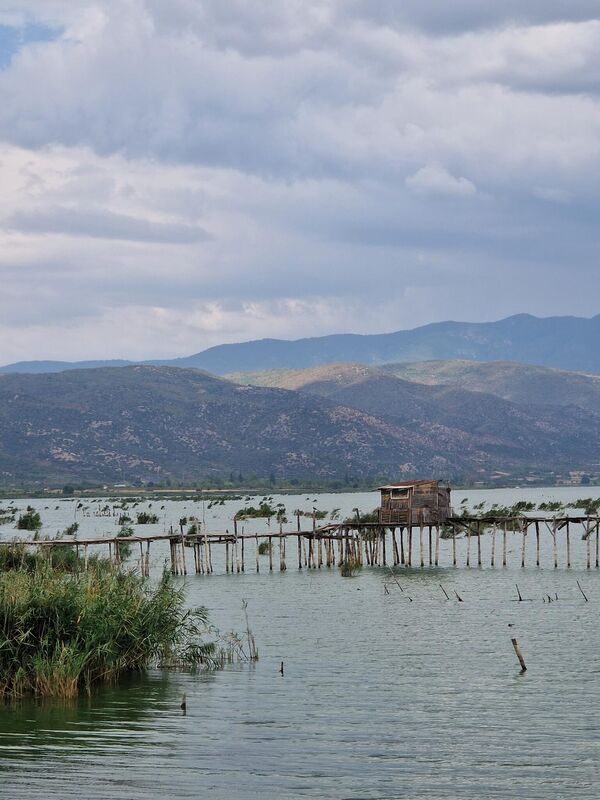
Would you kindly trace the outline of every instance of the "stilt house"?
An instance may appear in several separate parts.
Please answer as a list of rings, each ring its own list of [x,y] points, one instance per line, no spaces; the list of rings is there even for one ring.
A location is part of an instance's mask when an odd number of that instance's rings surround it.
[[[379,513],[379,522],[384,525],[432,525],[443,524],[451,514],[450,501],[450,488],[440,486],[437,480],[418,480],[398,483],[379,487],[381,498]]]

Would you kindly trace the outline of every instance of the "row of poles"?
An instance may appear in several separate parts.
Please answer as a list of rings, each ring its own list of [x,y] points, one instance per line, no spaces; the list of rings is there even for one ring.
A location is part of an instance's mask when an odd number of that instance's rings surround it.
[[[252,534],[233,535],[202,532],[194,534],[177,533],[140,539],[115,538],[101,542],[109,548],[109,558],[117,563],[123,561],[122,547],[139,543],[139,567],[143,577],[150,574],[150,547],[152,541],[169,540],[169,570],[175,575],[188,575],[187,549],[193,556],[193,571],[197,574],[212,574],[214,570],[213,550],[215,546],[224,547],[225,573],[244,573],[248,567],[247,544],[252,541],[254,568],[257,573],[261,571],[261,555],[268,557],[268,570],[272,572],[278,558],[280,572],[288,569],[287,541],[296,537],[295,561],[299,570],[329,568],[351,562],[358,566],[438,566],[440,561],[440,541],[443,529],[446,539],[450,532],[452,565],[459,566],[458,541],[466,542],[465,565],[483,566],[481,521],[454,519],[446,521],[444,528],[434,525],[405,526],[353,525],[330,525],[310,531],[279,532],[266,535]],[[544,525],[550,535],[552,544],[552,563],[555,569],[559,566],[559,533],[564,533],[565,566],[572,567],[572,528],[568,518],[541,520],[518,518],[485,525],[489,541],[489,566],[507,566],[509,551],[508,545],[509,533],[520,537],[520,565],[525,568],[528,554],[527,540],[533,533],[535,540],[535,566],[541,565],[541,535]],[[600,518],[588,518],[578,522],[582,527],[586,550],[586,565],[588,569],[600,567]],[[74,541],[78,554],[83,546],[85,568],[88,563],[88,543]],[[52,546],[49,542],[30,542],[39,546]]]
[[[351,560],[358,565],[379,566],[438,566],[440,561],[440,526],[395,526],[357,527],[339,526],[308,532],[270,534],[261,538],[266,545],[264,555],[268,556],[268,569],[273,572],[275,560],[274,549],[278,542],[279,571],[287,570],[286,539],[296,537],[297,569],[315,569],[335,566]],[[247,567],[246,544],[250,539],[254,542],[255,572],[261,572],[259,535],[221,536],[198,534],[193,537],[179,537],[171,539],[171,570],[175,575],[187,574],[185,555],[186,544],[193,548],[195,573],[208,574],[213,572],[212,546],[225,545],[225,573],[244,573]],[[506,567],[508,563],[508,549],[509,534],[520,535],[520,563],[523,568],[527,563],[527,538],[533,532],[535,539],[535,564],[539,567],[541,563],[541,525],[539,520],[527,522],[525,517],[516,529],[514,520],[491,524],[489,531],[490,544],[489,565]],[[452,520],[451,550],[453,567],[459,565],[458,543],[460,534],[466,545],[465,566],[483,566],[482,541],[483,532],[467,523]],[[568,568],[572,566],[572,528],[567,520],[553,525],[552,519],[544,522],[550,534],[552,543],[552,562],[555,569],[559,566],[559,532],[564,531],[565,563]],[[600,567],[600,519],[583,522],[587,569]],[[388,532],[391,543],[391,554],[388,546]]]

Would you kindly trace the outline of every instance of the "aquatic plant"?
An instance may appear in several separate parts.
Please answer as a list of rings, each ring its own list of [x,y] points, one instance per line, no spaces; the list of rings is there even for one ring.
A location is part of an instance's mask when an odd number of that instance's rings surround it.
[[[248,506],[241,509],[235,515],[237,519],[260,518],[267,518],[269,519],[277,515],[279,508],[271,506],[266,499],[261,501],[258,507]]]
[[[155,524],[159,522],[159,518],[156,514],[144,511],[136,513],[136,521],[138,525],[147,524]]]
[[[258,555],[268,555],[272,548],[271,544],[268,540],[264,540],[259,543],[258,548]]]
[[[358,558],[353,556],[349,556],[342,560],[339,565],[341,577],[354,577],[361,568],[360,562]]]
[[[68,536],[75,535],[77,532],[79,528],[79,523],[75,522],[70,525],[64,530],[63,534]]]
[[[26,512],[20,515],[17,521],[17,529],[23,530],[34,531],[39,530],[42,526],[41,515],[30,506],[28,506]]]
[[[126,560],[131,554],[131,545],[126,543],[117,542],[116,544],[118,559],[121,561]],[[119,531],[116,538],[121,539],[126,539],[131,537],[135,534],[133,528],[124,525]]]
[[[379,522],[379,509],[376,508],[370,512],[362,512],[358,509],[354,509],[355,515],[344,519],[344,524],[348,525],[375,523]]]
[[[21,553],[26,559],[33,558],[32,569],[24,570],[15,565],[0,574],[0,697],[16,698],[29,694],[41,696],[73,697],[83,690],[89,692],[97,684],[114,681],[124,674],[156,666],[171,668],[219,667],[228,655],[206,636],[212,633],[205,608],[185,609],[183,588],[175,588],[167,573],[156,586],[129,571],[119,570],[104,559],[94,562],[88,570],[72,574],[62,572],[41,559]],[[19,551],[9,547],[0,557],[6,566],[12,556],[19,557]]]
[[[563,503],[559,501],[546,501],[548,502],[543,502],[538,505],[538,510],[543,511],[554,512],[563,511],[564,507]]]
[[[578,509],[582,509],[587,516],[597,516],[600,510],[600,498],[581,498],[569,503],[565,508]]]

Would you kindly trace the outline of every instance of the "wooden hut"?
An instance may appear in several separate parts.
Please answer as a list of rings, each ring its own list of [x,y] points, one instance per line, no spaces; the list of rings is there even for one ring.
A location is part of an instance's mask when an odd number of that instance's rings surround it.
[[[381,499],[379,511],[379,522],[383,525],[432,525],[443,524],[447,517],[451,515],[450,502],[450,488],[440,486],[437,480],[416,480],[386,485],[379,488]]]

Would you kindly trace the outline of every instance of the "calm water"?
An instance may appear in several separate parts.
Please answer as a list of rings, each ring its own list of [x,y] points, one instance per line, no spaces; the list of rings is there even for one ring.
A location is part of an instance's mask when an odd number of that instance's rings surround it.
[[[585,549],[579,536],[573,535],[573,569],[552,569],[548,537],[543,540],[545,568],[520,570],[520,537],[511,537],[511,568],[430,568],[398,571],[402,592],[382,569],[365,569],[354,579],[342,579],[336,570],[272,572],[187,577],[189,602],[206,604],[221,630],[243,629],[242,599],[246,599],[261,658],[255,666],[235,666],[210,676],[155,673],[71,705],[26,703],[0,712],[0,796],[10,798],[198,798],[367,798],[597,798],[600,784],[600,625],[600,573],[585,569]],[[456,493],[455,500],[510,502],[517,498],[560,499],[599,495],[599,489]],[[289,509],[318,500],[317,507],[370,510],[377,504],[375,495],[305,497],[283,499]],[[73,520],[73,504],[39,501],[50,533]],[[81,519],[80,537],[117,529],[113,521],[92,516]],[[234,505],[204,511],[210,528],[228,524]],[[518,637],[529,669],[522,676],[509,639]],[[166,505],[159,528],[178,518],[182,508]],[[178,703],[184,690],[188,697],[188,716],[182,716]],[[446,600],[439,583],[452,595],[455,588],[464,602]],[[530,602],[516,603],[515,581]],[[576,586],[579,579],[590,599],[587,604]],[[0,533],[6,539],[16,532],[5,526]],[[560,599],[550,604],[541,599],[547,594]],[[285,677],[278,674],[279,661],[285,661]],[[449,542],[444,542],[443,563],[447,563]]]

